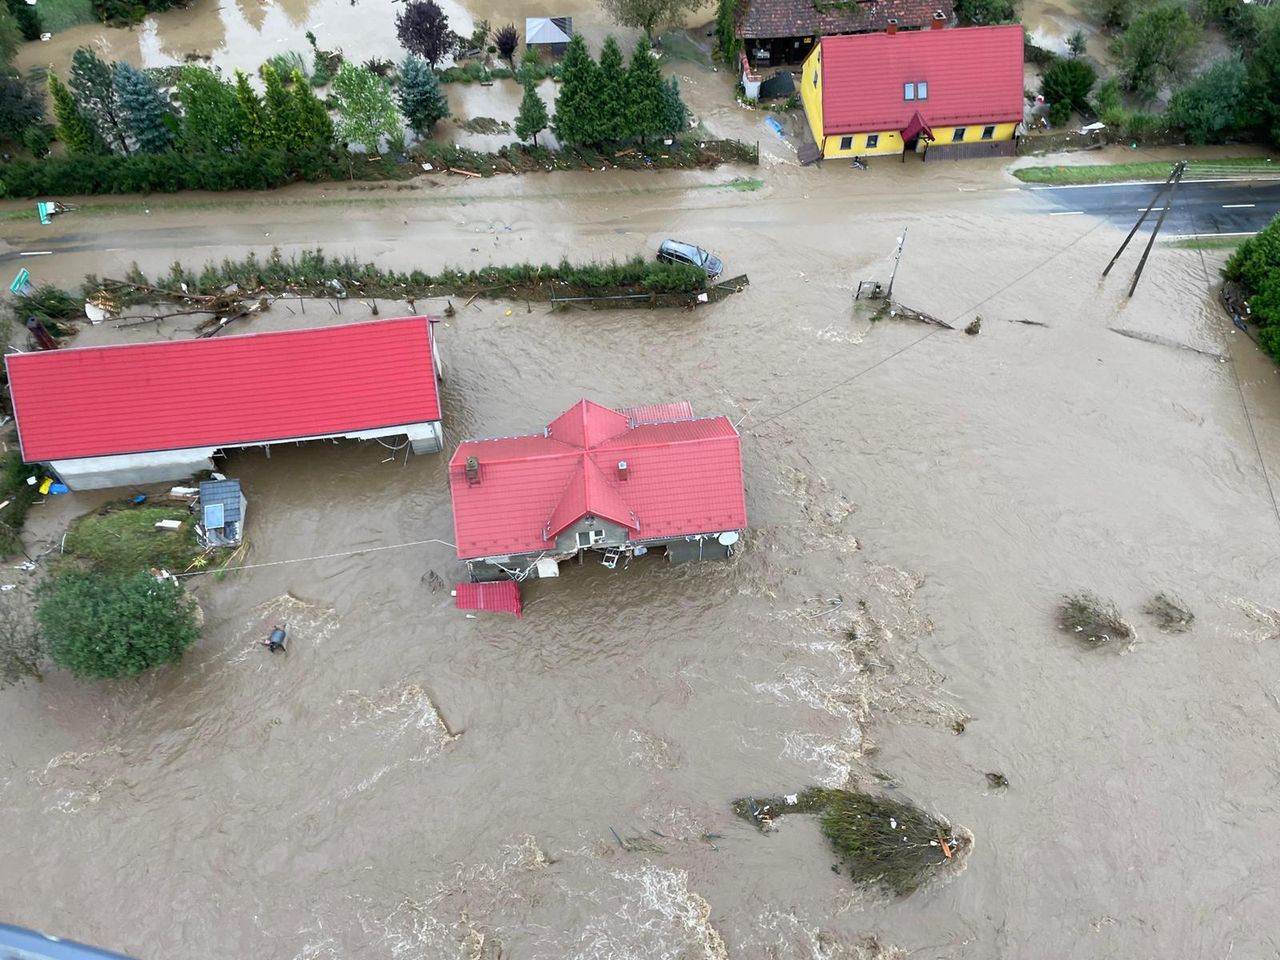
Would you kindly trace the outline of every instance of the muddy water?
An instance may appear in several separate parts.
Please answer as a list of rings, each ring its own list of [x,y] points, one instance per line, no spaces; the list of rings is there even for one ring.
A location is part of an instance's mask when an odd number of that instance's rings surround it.
[[[591,563],[527,589],[525,618],[469,618],[453,610],[446,586],[461,574],[444,545],[451,533],[443,457],[402,457],[370,443],[233,454],[225,468],[247,486],[253,570],[192,584],[208,614],[206,636],[181,664],[132,683],[83,686],[62,674],[0,695],[1,915],[142,957],[397,958],[863,957],[869,937],[937,958],[1264,955],[1276,951],[1279,874],[1267,840],[1275,819],[1276,519],[1258,453],[1274,475],[1280,456],[1276,370],[1230,334],[1206,295],[1219,255],[1161,247],[1132,302],[1123,277],[1097,278],[1121,235],[1090,218],[1050,218],[1032,195],[1008,191],[998,164],[876,164],[868,173],[766,166],[758,193],[715,187],[732,173],[656,176],[557,175],[379,192],[307,188],[210,207],[176,197],[34,225],[9,223],[4,256],[42,243],[41,280],[126,269],[316,244],[405,267],[644,252],[670,234],[706,244],[753,281],[745,294],[698,313],[550,313],[540,305],[476,303],[443,324],[449,439],[534,429],[581,395],[616,404],[679,398],[741,420],[751,532],[733,563],[679,568],[646,561],[612,573]],[[743,793],[876,779],[973,830],[976,846],[962,873],[895,903],[856,892],[837,874],[814,824],[799,817],[766,838],[732,817],[727,803]],[[1082,586],[1116,599],[1140,635],[1128,652],[1083,651],[1053,628],[1054,598]],[[980,335],[867,318],[849,307],[856,279],[885,275],[902,226],[910,232],[896,287],[904,301],[961,325],[981,313]],[[1162,635],[1139,609],[1160,589],[1179,592],[1198,615],[1191,633]],[[52,543],[69,517],[100,499],[72,496],[38,509],[30,520],[33,546]],[[273,311],[245,331],[365,315],[353,303]],[[290,625],[290,653],[273,659],[256,642],[278,621]],[[127,337],[190,335],[175,325],[128,331]],[[1113,326],[1163,338],[1156,344],[1114,334]],[[1004,772],[1010,789],[991,791],[986,771]],[[98,326],[85,343],[126,336]],[[1176,344],[1231,355],[1220,363]]]

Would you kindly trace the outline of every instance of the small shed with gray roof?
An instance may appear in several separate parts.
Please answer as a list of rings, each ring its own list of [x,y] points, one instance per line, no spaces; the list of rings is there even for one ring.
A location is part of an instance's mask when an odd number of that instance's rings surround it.
[[[247,504],[238,479],[217,479],[204,481],[199,484],[199,505],[200,519],[198,530],[204,543],[210,547],[238,546],[243,538],[243,525]]]
[[[572,17],[528,17],[526,21],[525,39],[526,47],[545,50],[556,56],[563,55],[573,34]]]

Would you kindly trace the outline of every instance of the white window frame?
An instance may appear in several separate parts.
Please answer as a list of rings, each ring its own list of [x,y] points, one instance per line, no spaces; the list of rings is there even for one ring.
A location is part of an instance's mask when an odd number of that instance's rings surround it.
[[[920,101],[926,101],[928,98],[928,81],[918,81],[916,84],[916,99]]]
[[[904,83],[904,101],[914,101],[916,98],[916,83]]]

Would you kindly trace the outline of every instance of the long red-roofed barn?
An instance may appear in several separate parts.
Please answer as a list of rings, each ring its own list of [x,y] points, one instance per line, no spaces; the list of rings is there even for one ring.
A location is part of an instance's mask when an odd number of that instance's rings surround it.
[[[541,434],[462,442],[450,460],[449,473],[458,557],[467,562],[473,581],[557,576],[559,562],[586,551],[598,551],[604,564],[612,568],[619,560],[661,549],[674,562],[730,557],[747,521],[739,434],[727,417],[695,417],[688,403],[663,404],[618,411],[584,399],[558,417]]]
[[[178,480],[211,468],[214,451],[322,439],[407,438],[415,453],[437,453],[443,444],[433,324],[427,316],[226,337],[58,350],[6,356],[9,383],[24,461],[44,464],[74,491]]]

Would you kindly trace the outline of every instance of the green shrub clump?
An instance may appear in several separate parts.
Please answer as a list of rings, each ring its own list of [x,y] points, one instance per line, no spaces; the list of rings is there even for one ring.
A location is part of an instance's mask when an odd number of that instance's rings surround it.
[[[1243,242],[1224,266],[1224,275],[1230,280],[1242,285],[1249,295],[1250,318],[1258,328],[1258,342],[1274,360],[1280,361],[1280,216],[1276,216],[1262,231]]]
[[[144,571],[127,577],[68,570],[37,587],[38,606],[37,615],[46,652],[54,662],[80,676],[99,679],[130,678],[158,665],[178,661],[187,647],[200,637],[195,604],[180,586],[171,581],[160,581]]]

